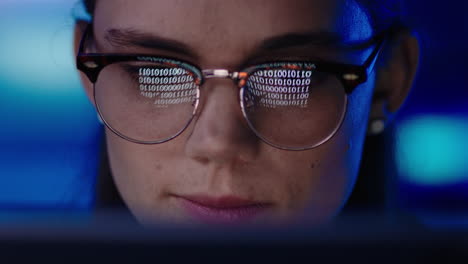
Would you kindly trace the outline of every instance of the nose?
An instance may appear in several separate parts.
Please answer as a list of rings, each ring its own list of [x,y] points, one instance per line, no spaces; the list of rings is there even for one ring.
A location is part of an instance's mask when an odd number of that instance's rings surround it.
[[[226,79],[212,79],[206,81],[201,88],[201,98],[200,105],[194,127],[191,134],[187,140],[185,148],[186,154],[191,158],[203,163],[231,164],[235,162],[246,162],[253,161],[258,151],[259,140],[249,128],[243,116],[239,102],[239,90],[232,80]]]

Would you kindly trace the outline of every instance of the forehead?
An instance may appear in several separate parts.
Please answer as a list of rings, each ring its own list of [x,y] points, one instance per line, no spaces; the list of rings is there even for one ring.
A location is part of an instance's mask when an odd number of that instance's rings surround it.
[[[233,52],[243,52],[239,49],[247,49],[248,44],[254,45],[263,40],[286,34],[297,33],[329,32],[338,34],[344,41],[357,41],[369,38],[372,32],[367,16],[353,0],[206,0],[98,0],[95,12],[95,25],[97,33],[103,34],[110,29],[132,29],[183,42],[203,53],[218,49],[229,50]]]

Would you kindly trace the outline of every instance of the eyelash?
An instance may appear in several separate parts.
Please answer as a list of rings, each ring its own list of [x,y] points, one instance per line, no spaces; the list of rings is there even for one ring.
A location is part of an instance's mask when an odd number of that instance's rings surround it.
[[[136,82],[138,82],[140,76],[139,73],[139,69],[143,66],[133,66],[128,64],[124,64],[120,66],[122,67],[124,72],[128,73],[132,80],[133,80]]]

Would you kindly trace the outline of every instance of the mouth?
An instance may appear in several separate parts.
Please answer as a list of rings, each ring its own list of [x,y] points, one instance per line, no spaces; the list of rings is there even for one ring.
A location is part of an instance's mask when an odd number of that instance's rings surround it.
[[[219,224],[234,225],[245,224],[251,222],[265,212],[271,205],[271,203],[258,202],[234,196],[223,196],[217,197],[202,195],[192,195],[188,196],[177,196],[185,213],[193,219],[199,222],[207,224]]]

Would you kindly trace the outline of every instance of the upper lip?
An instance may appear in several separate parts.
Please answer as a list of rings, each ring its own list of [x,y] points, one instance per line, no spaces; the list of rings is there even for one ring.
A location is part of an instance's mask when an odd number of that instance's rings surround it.
[[[237,196],[229,195],[214,197],[216,196],[202,195],[186,195],[178,197],[188,200],[192,202],[203,206],[208,207],[219,209],[224,209],[237,208],[255,206],[259,206],[266,205],[266,203],[251,200],[242,198]]]

